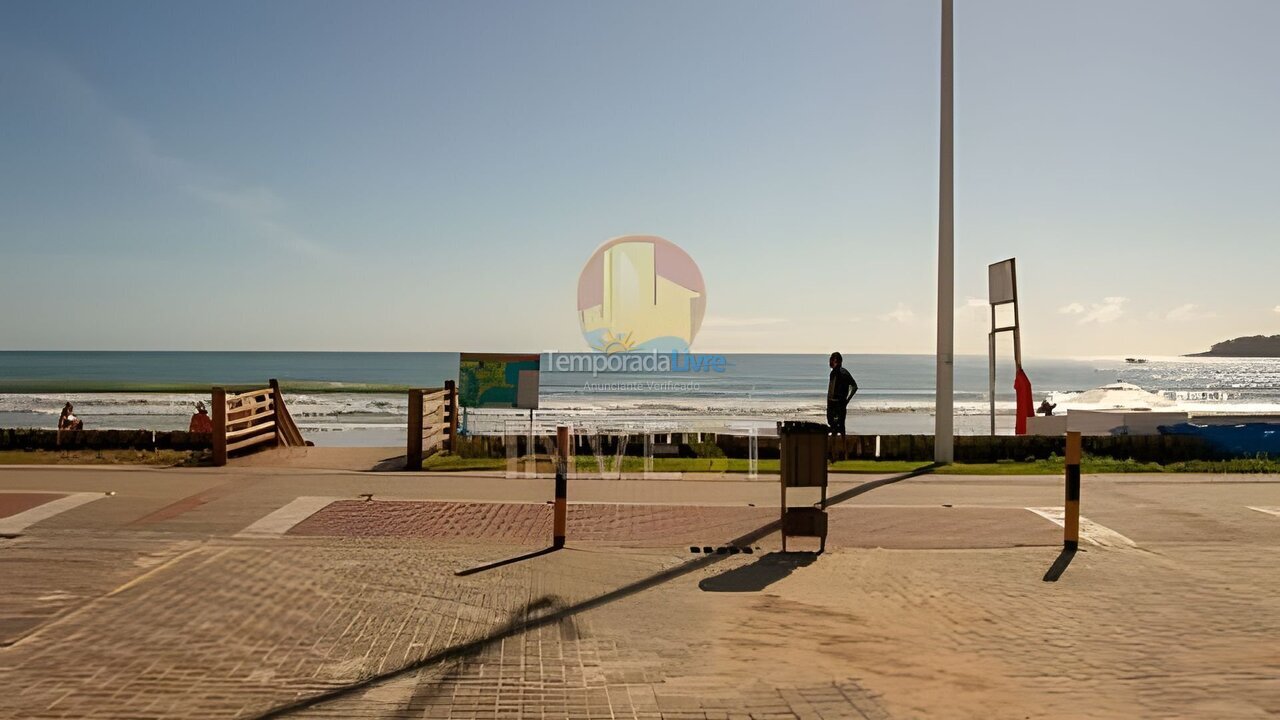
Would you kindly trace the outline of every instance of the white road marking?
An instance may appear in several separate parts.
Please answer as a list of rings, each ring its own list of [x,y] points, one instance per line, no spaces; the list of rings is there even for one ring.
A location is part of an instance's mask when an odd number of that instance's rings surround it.
[[[1079,519],[1079,528],[1081,537],[1096,545],[1103,547],[1122,548],[1133,548],[1138,546],[1132,540],[1111,529],[1096,523],[1081,515]],[[1063,507],[1027,507],[1025,509],[1043,517],[1061,527],[1065,525],[1065,512]]]
[[[1249,509],[1268,514],[1280,517],[1280,507],[1274,506],[1261,507],[1255,506],[1247,506]]]
[[[20,513],[4,518],[0,518],[0,535],[16,535],[31,525],[92,501],[107,497],[102,493],[73,493],[61,498],[50,501]]]
[[[262,538],[281,537],[290,529],[304,520],[333,502],[351,498],[320,496],[299,497],[258,520],[240,532],[234,537],[255,537]]]

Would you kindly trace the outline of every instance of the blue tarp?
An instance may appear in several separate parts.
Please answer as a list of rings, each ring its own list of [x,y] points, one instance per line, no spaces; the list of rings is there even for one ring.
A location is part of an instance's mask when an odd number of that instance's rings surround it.
[[[1192,423],[1180,423],[1180,424],[1158,427],[1159,433],[1166,435],[1188,435],[1202,438],[1217,450],[1225,454],[1238,457],[1252,457],[1262,454],[1280,458],[1280,424],[1270,423],[1250,423],[1234,425],[1200,425]]]

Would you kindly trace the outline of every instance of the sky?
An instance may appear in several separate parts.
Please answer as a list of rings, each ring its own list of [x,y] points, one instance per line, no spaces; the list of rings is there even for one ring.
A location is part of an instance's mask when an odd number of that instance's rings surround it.
[[[0,349],[585,351],[575,307],[578,273],[597,246],[618,235],[659,234],[685,249],[700,267],[707,286],[707,317],[692,349],[701,352],[933,353],[935,338],[938,171],[939,3],[925,0],[762,2],[748,0],[404,2],[89,2],[9,0],[0,5],[0,297]],[[986,353],[986,264],[1014,256],[1018,260],[1024,352],[1033,358],[1196,353],[1231,336],[1280,333],[1280,137],[1279,4],[1273,0],[957,0],[955,15],[956,352]]]

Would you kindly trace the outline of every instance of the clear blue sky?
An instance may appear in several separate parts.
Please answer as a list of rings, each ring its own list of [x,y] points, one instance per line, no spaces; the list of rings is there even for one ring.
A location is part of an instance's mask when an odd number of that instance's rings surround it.
[[[925,0],[810,2],[235,2],[7,2],[0,6],[0,304],[0,349],[581,350],[574,295],[579,269],[598,244],[620,234],[658,234],[684,247],[701,266],[708,289],[708,319],[695,351],[932,352],[936,244],[938,3]],[[1139,0],[1079,2],[956,0],[957,351],[985,352],[985,265],[1008,256],[1019,257],[1027,354],[1044,356],[1183,353],[1235,335],[1280,332],[1280,78],[1280,1]]]

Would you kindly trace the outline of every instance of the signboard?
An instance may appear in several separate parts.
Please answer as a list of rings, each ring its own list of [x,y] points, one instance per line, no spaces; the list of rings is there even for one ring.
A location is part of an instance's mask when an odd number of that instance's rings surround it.
[[[1015,259],[1010,259],[989,265],[989,303],[993,305],[1016,302]]]
[[[999,333],[1012,331],[1013,337],[1016,377],[1014,385],[1017,401],[1015,432],[1020,435],[1026,433],[1026,418],[1032,414],[1030,382],[1022,368],[1021,341],[1016,271],[1016,260],[1013,258],[989,265],[989,301],[991,308],[991,330],[988,337],[989,375],[990,432],[993,437],[996,433],[995,393],[996,385],[996,340]],[[1013,304],[1012,325],[997,326],[997,316],[996,305]]]
[[[540,354],[483,354],[461,353],[460,358],[458,392],[459,406],[474,408],[508,408],[537,409],[539,392]]]

